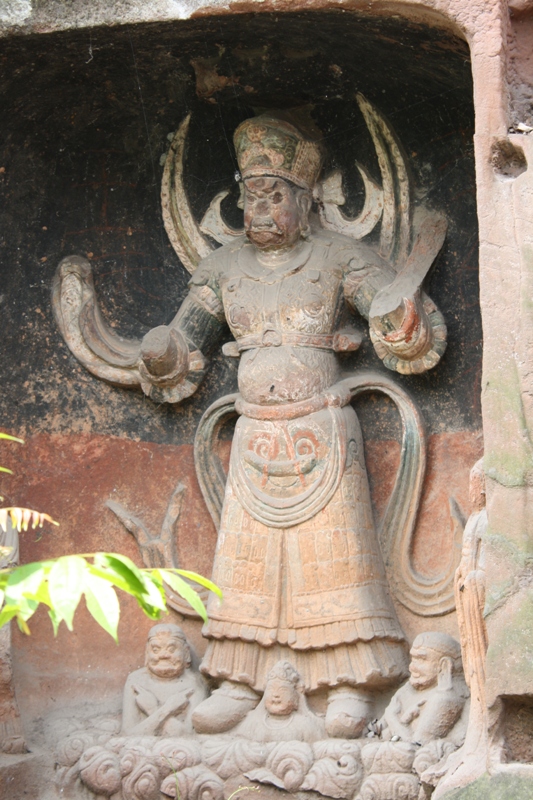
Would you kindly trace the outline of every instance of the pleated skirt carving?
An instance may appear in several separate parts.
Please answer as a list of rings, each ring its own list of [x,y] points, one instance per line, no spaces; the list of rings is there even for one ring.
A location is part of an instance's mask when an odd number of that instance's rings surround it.
[[[213,578],[223,591],[223,601],[211,596],[208,607],[209,620],[203,633],[210,639],[201,670],[216,678],[243,682],[262,692],[269,671],[280,658],[290,661],[300,673],[307,692],[326,686],[348,685],[371,689],[383,688],[396,684],[407,675],[407,651],[405,639],[392,605],[373,519],[359,423],[352,407],[342,409],[346,440],[346,457],[340,480],[332,497],[312,518],[287,528],[269,527],[251,516],[243,507],[234,489],[231,472],[228,479],[215,560]],[[241,417],[237,425],[250,425],[253,421]]]

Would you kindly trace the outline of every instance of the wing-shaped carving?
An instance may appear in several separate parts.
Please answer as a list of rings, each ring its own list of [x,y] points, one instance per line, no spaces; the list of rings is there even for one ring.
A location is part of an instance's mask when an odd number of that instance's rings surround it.
[[[229,195],[229,191],[222,191],[215,196],[200,223],[200,231],[214,239],[221,244],[225,244],[234,240],[235,238],[244,234],[244,229],[235,229],[229,226],[223,218],[221,210],[221,202]]]
[[[55,319],[69,348],[79,361],[94,375],[110,383],[127,387],[141,386],[141,379],[137,366],[140,354],[140,341],[123,338],[113,332],[106,324],[98,307],[90,264],[86,259],[80,256],[68,256],[61,261],[54,277],[52,293],[52,303]]]
[[[167,234],[176,253],[187,270],[192,274],[198,265],[201,259],[207,256],[213,248],[203,235],[192,213],[185,190],[183,180],[185,144],[190,122],[191,115],[189,113],[182,122],[171,144],[166,160],[163,174],[161,196],[163,220]]]
[[[365,167],[357,163],[357,167],[363,180],[365,188],[365,201],[361,213],[354,219],[346,217],[339,208],[346,201],[342,189],[342,173],[337,170],[320,182],[317,188],[317,195],[319,202],[319,214],[323,227],[350,236],[355,239],[361,239],[370,234],[381,218],[383,211],[383,191],[372,179]]]
[[[399,142],[393,130],[384,117],[362,94],[357,94],[357,100],[374,143],[382,177],[383,193],[383,211],[381,227],[380,254],[391,263],[402,263],[407,256],[411,237],[411,190],[408,172]]]
[[[162,185],[162,210],[165,227],[173,248],[188,271],[193,273],[202,258],[209,254],[213,248],[206,236],[221,244],[226,244],[243,233],[243,229],[234,229],[225,222],[221,210],[221,204],[230,191],[219,192],[211,202],[200,224],[194,219],[185,190],[183,178],[185,149],[190,120],[190,113],[182,122],[172,142],[165,164]],[[364,238],[375,228],[382,216],[384,208],[384,191],[370,176],[365,167],[356,164],[365,185],[365,201],[361,214],[352,219],[344,215],[339,206],[344,205],[345,199],[342,190],[342,174],[337,170],[319,183],[315,191],[315,198],[318,202],[321,223],[324,227],[358,239]],[[394,202],[395,195],[393,186],[394,168],[390,164],[390,156],[382,143],[382,138],[374,137],[374,143],[379,150],[378,155],[384,183],[388,180],[387,203]],[[369,108],[369,119],[382,120],[378,112],[365,100]],[[388,209],[388,218],[394,218],[394,210]],[[393,140],[393,134],[389,132],[388,139]],[[393,155],[400,157],[398,148]],[[402,159],[399,169],[404,165]]]

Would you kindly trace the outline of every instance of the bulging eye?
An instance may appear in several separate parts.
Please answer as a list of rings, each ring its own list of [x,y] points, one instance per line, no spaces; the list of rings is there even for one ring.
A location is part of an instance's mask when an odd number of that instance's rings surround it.
[[[254,449],[257,455],[263,459],[267,459],[269,458],[272,445],[271,439],[269,438],[258,437],[254,443]]]
[[[313,442],[309,439],[305,437],[301,437],[296,441],[295,446],[295,450],[297,455],[301,457],[307,456],[315,454],[315,447]]]
[[[279,192],[275,192],[272,197],[272,203],[277,204],[281,203],[283,199],[283,195]]]
[[[245,198],[247,204],[252,204],[255,202],[255,198],[253,195],[247,194],[246,193]]]

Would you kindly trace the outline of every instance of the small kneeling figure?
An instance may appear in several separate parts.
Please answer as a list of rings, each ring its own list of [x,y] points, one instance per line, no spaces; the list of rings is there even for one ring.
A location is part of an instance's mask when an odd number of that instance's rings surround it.
[[[304,688],[299,673],[288,661],[279,661],[268,674],[264,695],[256,708],[249,712],[247,716],[235,730],[236,735],[256,742],[297,741],[314,742],[326,738],[325,721],[309,709],[304,693]]]
[[[191,653],[185,634],[176,624],[158,624],[150,629],[145,652],[145,666],[131,673],[126,680],[123,697],[122,733],[126,735],[175,737],[193,733],[191,721],[192,710],[207,696],[207,690],[202,677],[191,669]]]
[[[462,745],[466,731],[461,717],[469,693],[464,677],[459,643],[447,634],[436,632],[427,632],[416,637],[411,648],[410,679],[394,695],[381,720],[383,739],[399,738],[404,741],[424,745],[435,739],[450,738],[456,746]]]

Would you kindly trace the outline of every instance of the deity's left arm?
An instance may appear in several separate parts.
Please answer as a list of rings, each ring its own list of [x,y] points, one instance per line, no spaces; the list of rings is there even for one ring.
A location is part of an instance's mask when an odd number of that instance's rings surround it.
[[[396,272],[370,248],[360,244],[349,262],[345,277],[344,289],[347,302],[369,321],[370,335],[376,351],[387,367],[405,374],[420,373],[432,368],[437,364],[446,348],[446,326],[442,314],[417,282],[416,275],[404,271]]]
[[[422,744],[426,744],[433,739],[443,739],[448,737],[461,716],[465,702],[465,693],[453,686],[450,690],[443,692],[436,689],[425,706],[416,727],[416,739]]]

